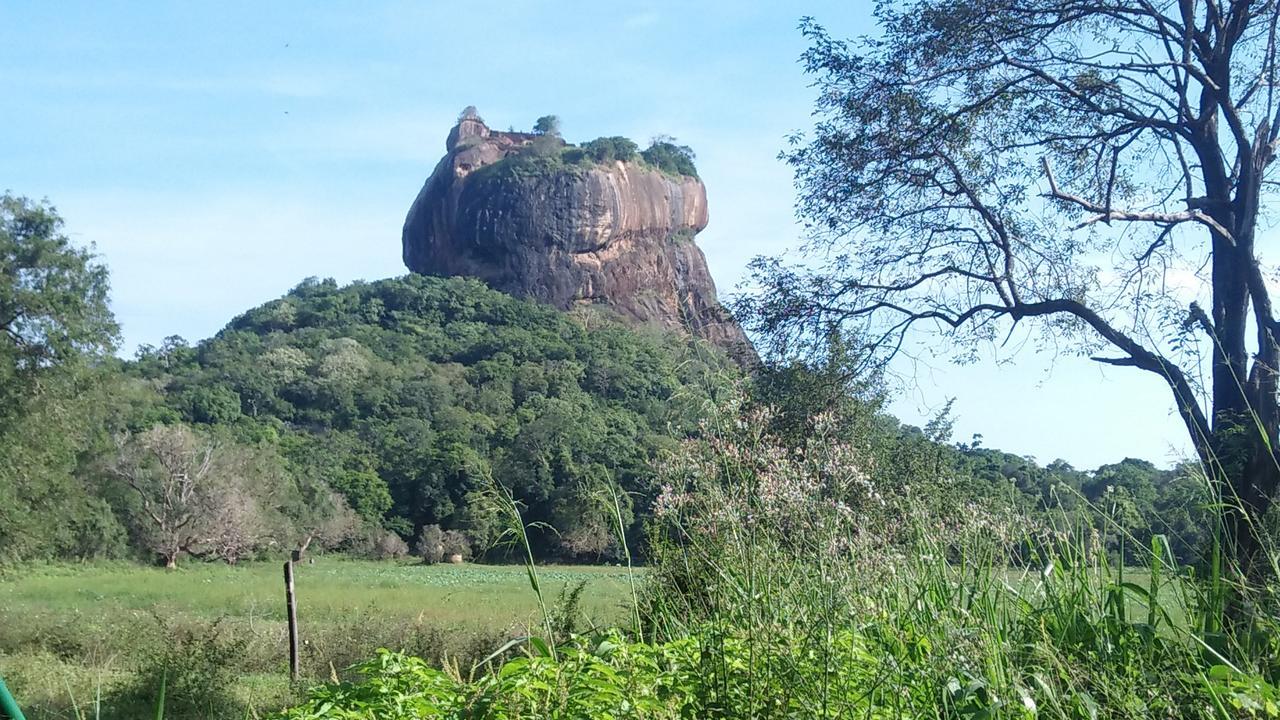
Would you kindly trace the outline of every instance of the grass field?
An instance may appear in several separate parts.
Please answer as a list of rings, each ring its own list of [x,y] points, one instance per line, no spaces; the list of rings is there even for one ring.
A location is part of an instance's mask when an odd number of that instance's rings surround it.
[[[97,696],[121,692],[157,663],[220,653],[232,662],[236,692],[250,706],[272,708],[289,699],[282,565],[273,562],[236,565],[189,563],[175,572],[126,564],[38,566],[22,568],[0,577],[0,671],[32,718],[76,717]],[[304,677],[325,678],[382,647],[405,650],[432,660],[456,659],[464,669],[541,620],[523,566],[423,565],[322,558],[296,566]],[[539,569],[545,592],[553,601],[563,588],[584,583],[578,625],[615,622],[624,617],[629,592],[625,568],[550,566]]]

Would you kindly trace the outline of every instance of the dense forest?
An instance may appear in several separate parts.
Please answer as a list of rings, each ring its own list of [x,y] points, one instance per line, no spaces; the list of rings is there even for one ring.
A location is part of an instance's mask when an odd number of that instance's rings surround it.
[[[852,378],[856,359],[837,336],[810,359],[768,363],[747,379],[716,350],[699,341],[623,326],[598,307],[566,313],[494,292],[476,281],[412,276],[340,287],[331,280],[308,279],[284,296],[234,318],[222,332],[193,346],[176,336],[123,362],[112,354],[117,331],[106,306],[107,269],[60,234],[60,219],[48,206],[6,196],[3,235],[9,264],[4,303],[18,314],[4,340],[6,387],[31,390],[5,397],[0,478],[0,557],[7,560],[128,556],[173,565],[183,556],[233,561],[303,547],[389,558],[415,549],[432,560],[442,552],[499,559],[503,550],[492,547],[501,530],[484,498],[498,483],[523,504],[538,555],[574,561],[614,560],[619,554],[610,519],[616,497],[631,545],[643,554],[643,527],[659,489],[651,468],[685,438],[697,436],[706,409],[742,386],[755,407],[768,409],[772,433],[799,443],[817,414],[834,414],[841,433],[867,448],[866,466],[883,482],[937,486],[937,477],[966,498],[1016,503],[1029,516],[1088,510],[1086,523],[1119,531],[1105,533],[1117,553],[1165,532],[1179,557],[1192,561],[1204,538],[1203,483],[1190,467],[1167,471],[1133,458],[1085,472],[1059,460],[1047,465],[974,442],[954,444],[946,412],[923,429],[902,425],[885,412],[881,386]]]
[[[673,439],[694,431],[705,378],[728,372],[723,357],[694,342],[632,331],[590,309],[574,316],[492,291],[473,280],[408,277],[340,288],[331,281],[306,281],[286,296],[236,318],[220,334],[192,349],[176,340],[160,348],[145,348],[121,369],[130,381],[159,389],[163,410],[172,419],[277,451],[292,475],[320,481],[340,495],[362,520],[411,540],[430,524],[466,531],[477,554],[487,547],[494,534],[472,496],[486,491],[495,476],[526,504],[529,517],[557,529],[538,543],[542,551],[596,559],[609,551],[604,514],[591,512],[600,482],[616,483],[640,507],[654,496],[646,466]]]

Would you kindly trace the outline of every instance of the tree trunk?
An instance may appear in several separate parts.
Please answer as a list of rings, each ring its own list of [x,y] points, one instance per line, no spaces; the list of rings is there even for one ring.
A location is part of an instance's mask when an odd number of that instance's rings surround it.
[[[1277,466],[1269,440],[1275,437],[1274,429],[1253,427],[1248,460],[1239,479],[1235,484],[1234,496],[1222,498],[1226,505],[1227,537],[1242,579],[1254,586],[1269,579],[1270,566],[1266,559],[1266,549],[1263,545],[1263,520],[1273,499],[1269,488],[1274,488],[1280,480],[1280,467]]]
[[[292,561],[296,562],[300,561],[314,538],[314,532],[309,532],[304,537],[295,550],[291,554]]]
[[[1280,479],[1280,469],[1274,455],[1276,426],[1274,406],[1238,414],[1236,422],[1225,422],[1220,414],[1211,451],[1212,463],[1206,466],[1211,474],[1219,508],[1222,571],[1229,584],[1224,590],[1222,613],[1225,625],[1239,628],[1250,623],[1249,594],[1270,580],[1273,568],[1267,560],[1267,549],[1264,545],[1262,521],[1271,504],[1273,491]]]

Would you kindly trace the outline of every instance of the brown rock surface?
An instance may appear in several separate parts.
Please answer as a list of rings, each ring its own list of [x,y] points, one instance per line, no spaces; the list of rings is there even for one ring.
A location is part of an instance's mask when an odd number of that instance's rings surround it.
[[[449,134],[446,153],[409,209],[402,236],[404,262],[413,273],[477,277],[498,290],[568,309],[580,303],[602,303],[630,321],[690,332],[722,348],[742,366],[755,364],[757,355],[745,335],[717,301],[715,286],[694,238],[708,223],[705,187],[696,177],[670,175],[637,163],[566,165],[557,161],[527,164],[528,154],[558,157],[559,138],[490,131],[477,117],[465,117]],[[500,162],[514,153],[523,153],[519,167]]]

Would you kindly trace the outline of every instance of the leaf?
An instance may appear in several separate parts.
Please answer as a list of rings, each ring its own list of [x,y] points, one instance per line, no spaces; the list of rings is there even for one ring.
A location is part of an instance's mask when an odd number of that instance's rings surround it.
[[[529,642],[541,657],[549,658],[554,657],[550,647],[544,639],[537,637],[530,637]]]

